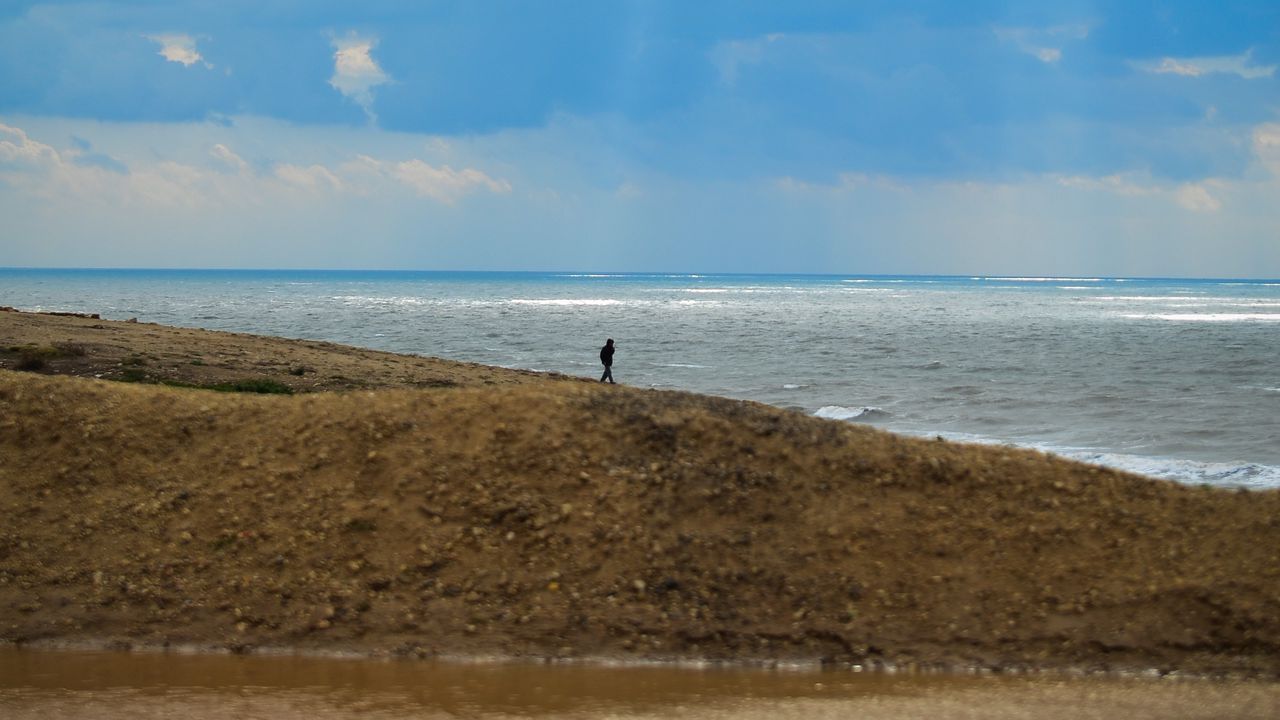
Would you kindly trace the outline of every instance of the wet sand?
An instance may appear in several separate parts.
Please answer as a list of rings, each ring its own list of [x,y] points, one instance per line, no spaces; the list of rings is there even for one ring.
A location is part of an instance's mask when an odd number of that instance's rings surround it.
[[[842,671],[758,670],[724,668],[610,667],[498,664],[490,665],[315,658],[103,653],[47,653],[0,650],[0,714],[11,720],[55,720],[61,718],[185,718],[268,717],[278,720],[394,720],[402,718],[684,718],[691,720],[771,718],[964,719],[1038,718],[1044,720],[1183,718],[1271,720],[1280,712],[1280,684],[1199,680],[860,674]]]

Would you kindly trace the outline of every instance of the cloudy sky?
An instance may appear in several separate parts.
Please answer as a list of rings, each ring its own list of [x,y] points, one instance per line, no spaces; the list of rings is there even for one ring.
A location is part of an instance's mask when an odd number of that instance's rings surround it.
[[[0,1],[0,266],[358,268],[1280,277],[1280,2],[924,2],[582,1],[197,0],[96,2]]]

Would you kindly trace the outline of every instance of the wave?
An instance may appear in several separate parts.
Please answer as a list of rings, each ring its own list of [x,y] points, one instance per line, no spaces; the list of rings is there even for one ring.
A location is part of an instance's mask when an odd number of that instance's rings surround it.
[[[1174,313],[1170,314],[1125,314],[1121,316],[1127,319],[1150,320],[1160,320],[1174,322],[1213,322],[1217,323],[1234,322],[1280,322],[1280,313]]]
[[[981,281],[1025,282],[1107,282],[1104,278],[1050,277],[1002,277],[992,276],[990,277],[971,277],[970,280]]]
[[[1253,489],[1280,489],[1280,466],[1243,461],[1239,462],[1207,462],[1175,458],[1144,456],[1085,448],[1060,446],[1047,443],[1021,443],[968,433],[948,432],[900,431],[918,437],[942,437],[950,441],[988,445],[996,445],[1041,451],[1076,461],[1190,485],[1204,484],[1222,487],[1243,487]]]
[[[938,284],[942,282],[938,280],[916,279],[843,279],[839,282],[846,283],[850,283],[867,284],[871,283],[878,284]]]
[[[556,299],[513,299],[507,302],[516,305],[549,306],[613,306],[638,303],[612,299],[576,299],[558,298]]]
[[[1110,295],[1106,296],[1093,296],[1085,300],[1089,302],[1178,302],[1182,303],[1193,302],[1198,302],[1203,303],[1205,299],[1202,297],[1197,297],[1181,295],[1162,295],[1158,296],[1146,295],[1125,295],[1117,296]]]
[[[374,296],[342,295],[340,296],[331,296],[331,300],[340,302],[346,305],[365,306],[416,306],[438,304],[436,300],[412,296],[398,296],[382,297]]]
[[[1271,489],[1280,487],[1280,467],[1253,463],[1215,463],[1166,458],[1155,458],[1114,453],[1066,450],[1055,453],[1072,459],[1154,477],[1172,480],[1188,484],[1205,484],[1230,487],[1245,487],[1259,489]]]
[[[891,417],[891,413],[880,408],[867,406],[853,408],[834,405],[820,407],[813,415],[824,419],[871,421],[882,420]]]

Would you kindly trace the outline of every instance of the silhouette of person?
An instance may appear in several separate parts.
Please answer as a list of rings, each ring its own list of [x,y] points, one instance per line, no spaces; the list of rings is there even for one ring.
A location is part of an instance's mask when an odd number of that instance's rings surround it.
[[[614,340],[610,338],[600,350],[600,359],[605,368],[599,382],[605,382],[607,378],[609,383],[615,384],[611,369],[615,347]]]

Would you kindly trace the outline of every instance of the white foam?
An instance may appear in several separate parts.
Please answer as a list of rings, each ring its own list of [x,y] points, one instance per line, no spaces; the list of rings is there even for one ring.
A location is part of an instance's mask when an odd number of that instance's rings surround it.
[[[1066,447],[1043,443],[1019,443],[966,433],[952,432],[930,432],[908,431],[910,435],[928,437],[943,437],[951,441],[1029,449],[1049,453],[1081,462],[1187,484],[1207,484],[1228,487],[1245,487],[1257,489],[1269,489],[1280,488],[1280,467],[1248,462],[1205,462],[1174,458],[1153,457],[1101,451],[1088,448]]]
[[[557,298],[555,299],[513,299],[507,302],[514,305],[547,306],[617,306],[629,303],[615,299],[579,299]],[[638,304],[634,302],[629,304]]]
[[[786,383],[781,386],[785,390],[795,390],[804,388],[806,386],[799,384],[790,383]]]
[[[1146,320],[1150,319],[1174,322],[1207,322],[1216,323],[1239,322],[1280,322],[1280,313],[1173,313],[1171,314],[1123,314],[1123,318]]]
[[[371,296],[359,296],[349,295],[347,296],[334,296],[330,298],[348,305],[367,306],[418,306],[432,304],[436,302],[422,297],[406,296],[381,297]]]
[[[1121,296],[1095,296],[1088,299],[1090,300],[1116,302],[1175,302],[1182,303],[1197,302],[1204,303],[1202,298],[1177,295],[1154,296],[1134,295],[1123,295]]]
[[[937,280],[899,279],[842,279],[841,282],[846,283],[864,283],[887,284],[937,284],[941,282]]]
[[[850,420],[861,419],[866,420],[882,418],[889,414],[880,408],[868,406],[851,408],[842,406],[830,405],[821,407],[812,414],[817,417],[838,420]]]
[[[1076,460],[1149,476],[1177,481],[1187,484],[1205,484],[1234,487],[1246,487],[1258,489],[1280,488],[1280,467],[1245,462],[1235,463],[1219,463],[1166,458],[1158,458],[1081,450],[1054,450],[1050,448],[1043,449]]]
[[[970,279],[988,281],[1021,282],[1105,282],[1104,278],[1086,278],[1064,277],[977,277]]]

